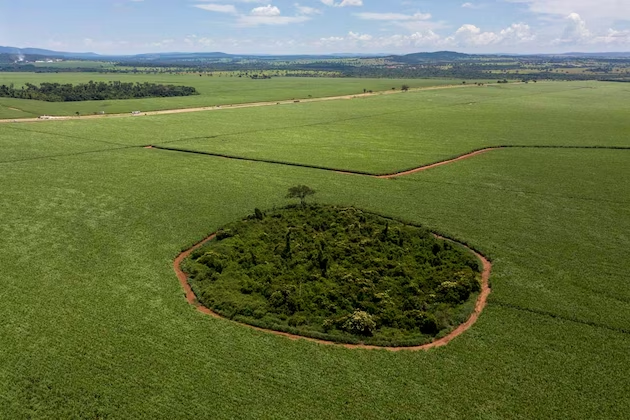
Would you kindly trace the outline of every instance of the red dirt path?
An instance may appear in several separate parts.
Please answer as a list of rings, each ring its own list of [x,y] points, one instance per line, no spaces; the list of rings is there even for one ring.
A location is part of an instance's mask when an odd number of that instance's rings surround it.
[[[462,155],[452,159],[432,164],[393,174],[375,176],[376,178],[385,179],[390,179],[398,177],[403,176],[409,175],[421,172],[441,166],[445,165],[470,158],[487,152],[497,150],[501,148],[497,147],[492,147],[490,148],[486,148]]]
[[[351,349],[380,349],[394,352],[407,350],[412,351],[426,350],[441,347],[446,345],[469,329],[477,320],[487,303],[487,298],[491,291],[489,285],[489,281],[492,265],[484,256],[467,247],[472,252],[481,260],[483,265],[482,280],[482,289],[477,300],[474,311],[466,322],[460,325],[454,330],[446,336],[427,344],[418,346],[406,347],[385,347],[357,344],[343,344],[330,341],[316,339],[288,333],[265,329],[238,322],[240,324],[256,330],[281,336],[296,340],[301,339],[321,344],[342,346]],[[196,307],[198,311],[216,318],[227,319],[200,304],[197,299],[188,282],[187,275],[181,270],[181,264],[191,253],[216,237],[215,233],[182,253],[174,260],[174,269],[181,284],[185,291],[187,302]],[[437,235],[435,236],[440,239],[450,240]]]

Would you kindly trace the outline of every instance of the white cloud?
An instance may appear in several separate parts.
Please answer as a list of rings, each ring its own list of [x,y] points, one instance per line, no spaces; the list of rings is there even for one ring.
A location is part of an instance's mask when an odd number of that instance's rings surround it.
[[[600,44],[607,44],[605,45],[613,44],[617,44],[626,46],[630,44],[630,30],[624,30],[620,31],[612,29],[609,29],[605,35],[595,37],[594,42]]]
[[[417,14],[410,15],[398,13],[380,13],[365,12],[361,13],[355,13],[355,16],[363,20],[395,21],[408,21],[427,20],[431,18],[431,14],[415,13]]]
[[[260,3],[265,3],[269,1],[267,0],[197,0],[198,2],[213,3]],[[140,0],[143,1],[145,0]]]
[[[339,7],[354,6],[363,6],[363,4],[362,0],[343,0],[339,5]]]
[[[513,3],[520,3],[527,4],[530,11],[537,13],[561,16],[566,16],[572,13],[576,13],[582,16],[588,16],[590,20],[602,20],[610,23],[621,20],[630,20],[630,1],[624,0],[525,0],[504,0]]]
[[[281,14],[280,10],[278,7],[270,5],[259,7],[258,7],[251,10],[250,15],[255,16],[267,16],[265,17],[280,16]]]
[[[298,4],[295,5],[299,14],[295,16],[283,16],[279,8],[270,4],[253,8],[248,14],[240,14],[233,4],[222,4],[212,3],[213,0],[205,0],[209,3],[201,4],[196,4],[193,6],[204,10],[212,12],[232,14],[237,16],[236,26],[241,27],[249,27],[265,25],[284,25],[305,22],[311,19],[310,15],[314,15],[318,12],[315,8],[303,7]],[[261,0],[231,0],[240,3],[261,3]],[[219,0],[225,2],[230,0]]]
[[[481,9],[485,7],[485,5],[481,4],[477,4],[469,2],[468,2],[461,4],[461,8],[471,9],[475,10],[476,9]]]
[[[363,6],[363,0],[343,0],[339,3],[336,3],[335,0],[320,0],[324,5],[332,7],[346,7],[351,6],[358,7]]]
[[[166,39],[164,40],[163,40],[155,42],[149,44],[149,46],[154,47],[159,47],[157,48],[166,47],[172,45],[175,41],[176,40],[170,39]]]
[[[237,14],[237,11],[234,5],[228,4],[214,4],[197,4],[193,6],[195,7],[204,10],[212,12],[223,13],[233,14]]]
[[[469,24],[462,26],[450,36],[443,37],[429,28],[413,32],[407,35],[399,34],[377,37],[370,35],[350,32],[344,37],[333,36],[319,39],[315,44],[319,46],[335,45],[335,49],[340,47],[350,49],[359,48],[382,51],[393,49],[425,48],[429,49],[450,48],[458,49],[463,48],[482,48],[494,45],[501,45],[506,47],[533,42],[536,37],[529,25],[521,23],[516,23],[497,32],[485,31],[475,25]]]
[[[446,27],[445,22],[437,22],[431,21],[432,15],[428,13],[402,14],[404,13],[383,13],[364,12],[353,14],[361,20],[379,21],[389,25],[393,25],[401,27],[412,33],[425,31],[426,30],[434,30]]]
[[[330,37],[320,38],[320,42],[325,43],[333,43],[342,42],[346,39],[343,37],[336,37],[332,36]]]
[[[196,48],[200,48],[198,47],[205,48],[210,47],[216,45],[216,43],[213,39],[205,37],[200,37],[196,35],[189,35],[184,39],[184,43],[191,47]]]
[[[577,45],[587,43],[591,41],[594,36],[588,28],[586,23],[578,13],[571,13],[565,18],[566,24],[562,37],[553,41],[552,44],[570,44]]]
[[[246,27],[265,25],[285,25],[295,23],[300,23],[305,22],[311,19],[309,16],[302,15],[294,16],[282,16],[280,9],[276,6],[269,5],[263,6],[252,9],[249,15],[240,15],[237,21],[237,26]]]
[[[371,35],[367,34],[361,34],[350,31],[348,35],[349,39],[361,41],[369,41],[373,39],[373,37]]]
[[[416,48],[429,45],[433,46],[440,43],[440,37],[431,30],[422,32],[418,32],[408,35],[396,35],[376,37],[368,34],[359,34],[350,31],[346,37],[337,37],[333,36],[321,39],[314,44],[320,47],[325,47],[333,45],[337,48],[343,48],[348,49],[359,48],[375,50],[384,49]]]
[[[533,41],[536,37],[528,25],[521,23],[517,23],[498,32],[484,32],[477,26],[470,24],[463,25],[451,36],[446,38],[444,42],[449,45],[461,47],[478,47],[491,45],[504,44],[513,45]]]
[[[516,44],[530,42],[536,40],[537,36],[533,32],[530,26],[526,24],[520,23],[512,24],[511,26],[500,31],[498,35],[499,42],[506,44]]]
[[[323,13],[318,9],[311,7],[307,6],[303,6],[298,3],[297,2],[294,6],[300,15],[315,15]]]
[[[272,25],[286,25],[296,23],[301,23],[310,20],[310,18],[306,16],[265,16],[245,15],[241,15],[237,22],[237,26],[249,26]]]
[[[598,34],[589,29],[587,22],[577,13],[570,13],[565,19],[565,26],[561,37],[554,39],[551,43],[552,45],[599,46],[620,46],[627,47],[630,43],[630,30],[617,30],[610,28],[602,34]]]

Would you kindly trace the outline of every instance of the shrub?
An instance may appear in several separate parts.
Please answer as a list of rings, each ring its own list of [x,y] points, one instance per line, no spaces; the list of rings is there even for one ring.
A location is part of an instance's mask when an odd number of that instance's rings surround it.
[[[376,323],[373,318],[369,313],[362,311],[355,311],[352,315],[348,316],[342,326],[342,329],[352,334],[368,336],[372,336],[376,328]]]

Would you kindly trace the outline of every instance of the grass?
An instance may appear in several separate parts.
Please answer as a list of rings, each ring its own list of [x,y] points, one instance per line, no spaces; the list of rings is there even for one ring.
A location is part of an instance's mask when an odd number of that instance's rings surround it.
[[[193,86],[200,92],[199,96],[189,97],[94,101],[53,104],[42,101],[27,100],[8,98],[0,98],[0,118],[15,118],[36,117],[42,115],[75,115],[77,111],[84,115],[102,112],[108,113],[126,113],[138,110],[147,111],[269,101],[344,95],[363,93],[363,89],[378,91],[390,90],[393,86],[399,90],[404,83],[412,87],[421,87],[460,84],[460,80],[444,79],[367,79],[286,77],[267,80],[253,80],[248,78],[204,76],[193,74],[164,74],[160,75],[134,74],[57,73],[0,73],[0,84],[13,84],[17,87],[30,83],[38,85],[43,82],[72,83],[86,83],[91,80],[96,81],[148,82],[152,83]]]
[[[630,217],[627,192],[630,188],[630,150],[505,149],[394,181],[342,175],[319,170],[223,159],[198,155],[95,144],[105,138],[124,145],[141,145],[149,135],[129,129],[131,121],[160,137],[162,130],[183,131],[185,136],[202,129],[177,116],[140,120],[118,120],[111,125],[77,126],[75,122],[19,126],[26,130],[57,131],[57,136],[29,134],[1,125],[2,150],[10,146],[17,157],[24,137],[34,146],[19,156],[41,159],[0,164],[0,302],[0,418],[180,418],[184,417],[245,418],[569,418],[622,419],[630,409],[630,335],[630,289],[627,282]],[[171,266],[177,253],[219,227],[259,209],[287,204],[285,189],[300,182],[318,190],[317,202],[355,206],[421,224],[466,242],[494,260],[491,301],[474,327],[445,347],[427,352],[360,351],[285,339],[200,314],[187,304]],[[498,102],[513,115],[497,108],[478,123],[492,132],[533,144],[575,145],[593,143],[626,146],[623,94],[605,85],[597,89],[524,97],[516,90]],[[523,109],[535,112],[537,107],[553,111],[557,126],[547,119],[547,137]],[[440,130],[442,138],[458,138],[466,144],[451,144],[448,153],[469,147],[456,120]],[[225,114],[211,114],[225,131],[240,121]],[[375,169],[392,158],[386,151],[369,156]],[[445,90],[432,99],[446,104],[454,99]],[[259,116],[260,129],[281,123]],[[75,135],[85,143],[61,140],[60,134]],[[243,113],[242,124],[255,124]],[[94,152],[76,156],[86,146]],[[361,104],[343,102],[348,109]],[[583,118],[596,125],[590,130]],[[202,122],[208,114],[195,114]]]
[[[626,147],[630,121],[626,117],[630,110],[629,94],[614,83],[584,82],[566,83],[558,82],[431,91],[320,103],[310,103],[150,117],[47,123],[36,126],[38,131],[133,145],[151,144],[194,151],[374,173],[389,173],[443,160],[481,148],[501,145],[530,146],[536,145]],[[14,125],[16,129],[32,130],[32,126]]]

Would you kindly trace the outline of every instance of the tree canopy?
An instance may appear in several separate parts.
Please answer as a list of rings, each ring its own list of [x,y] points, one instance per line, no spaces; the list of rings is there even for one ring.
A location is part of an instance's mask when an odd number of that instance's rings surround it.
[[[303,185],[300,185],[289,188],[288,193],[286,197],[289,198],[298,198],[303,206],[306,204],[306,197],[314,195],[316,191],[307,186]]]
[[[54,83],[42,83],[38,86],[27,82],[22,88],[17,88],[13,85],[0,85],[0,97],[40,100],[51,102],[67,102],[96,100],[129,99],[155,97],[171,97],[197,95],[197,91],[194,87],[156,84],[152,83],[126,83],[118,81],[104,82],[97,82],[91,81],[87,83],[75,85]]]

